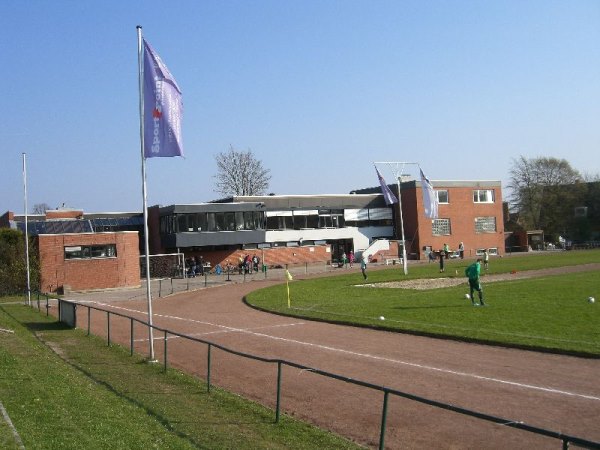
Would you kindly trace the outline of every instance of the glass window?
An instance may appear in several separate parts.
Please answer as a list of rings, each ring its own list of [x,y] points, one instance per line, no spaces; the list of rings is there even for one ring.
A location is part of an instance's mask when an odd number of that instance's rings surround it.
[[[116,248],[116,244],[106,244],[102,245],[74,246],[68,246],[64,247],[64,255],[65,259],[79,259],[102,258],[111,258],[117,256]]]
[[[223,214],[224,218],[224,228],[222,228],[226,231],[235,231],[236,227],[235,226],[235,213],[233,212],[227,212]]]
[[[475,233],[492,233],[496,231],[496,217],[476,217],[475,220]]]
[[[188,231],[187,226],[187,216],[183,214],[178,214],[177,217],[177,232],[181,232]]]
[[[207,213],[207,230],[210,231],[218,231],[217,228],[217,224],[216,213]]]
[[[494,190],[474,190],[473,193],[473,199],[474,203],[493,203],[495,199],[494,196]]]
[[[446,204],[449,203],[449,195],[447,190],[437,190],[434,192],[436,192],[438,200],[438,203],[442,203]]]
[[[278,230],[279,228],[279,217],[273,216],[268,216],[267,219],[267,229],[270,230]]]
[[[246,222],[244,218],[244,212],[240,211],[239,212],[235,212],[235,229],[238,230],[251,229],[250,227],[246,227]]]
[[[451,235],[451,226],[450,219],[432,219],[432,233],[434,236]]]
[[[205,213],[197,213],[196,216],[197,227],[197,231],[207,231],[207,214]]]

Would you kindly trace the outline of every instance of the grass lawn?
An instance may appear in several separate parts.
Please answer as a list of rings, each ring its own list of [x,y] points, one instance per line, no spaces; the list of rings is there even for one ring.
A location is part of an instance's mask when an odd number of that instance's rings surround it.
[[[161,365],[149,365],[139,356],[130,357],[128,351],[116,346],[107,347],[104,340],[85,336],[82,331],[69,329],[33,309],[4,301],[0,306],[0,341],[0,401],[27,449],[55,448],[66,449],[98,448],[113,449],[184,449],[189,448],[258,449],[359,448],[346,440],[285,416],[275,425],[273,411],[213,387],[208,395],[204,382],[170,369],[164,374]],[[0,449],[19,449],[18,442],[4,417],[0,413]]]
[[[275,286],[251,293],[247,298],[248,303],[271,311],[301,317],[455,338],[596,356],[600,355],[600,305],[587,303],[588,296],[600,297],[600,274],[595,271],[519,280],[489,283],[482,276],[487,308],[475,308],[463,296],[469,291],[465,283],[456,287],[423,290],[365,287],[358,268],[347,274],[333,277],[294,281],[290,285],[292,307],[288,309],[285,286]],[[490,261],[490,273],[500,273],[577,265],[600,262],[600,251],[590,251],[546,253],[542,255],[495,258]],[[409,276],[404,276],[401,267],[369,272],[368,284],[419,278],[456,277],[464,278],[464,269],[473,260],[450,260],[444,274],[439,274],[437,263],[409,266]]]

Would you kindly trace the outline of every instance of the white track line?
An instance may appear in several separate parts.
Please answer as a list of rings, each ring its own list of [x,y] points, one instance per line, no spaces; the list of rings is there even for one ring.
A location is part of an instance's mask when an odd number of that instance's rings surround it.
[[[284,342],[294,344],[316,348],[327,351],[380,361],[443,373],[486,381],[549,393],[574,397],[581,398],[589,400],[600,401],[600,397],[591,395],[577,393],[516,382],[464,372],[415,363],[407,361],[393,359],[354,351],[286,338],[274,336],[262,333],[257,333],[249,330],[225,326],[197,320],[166,315],[155,314],[154,316],[209,325],[225,329],[229,331],[234,331]],[[145,314],[144,312],[122,307],[114,307],[120,309]],[[112,305],[102,305],[113,307]]]
[[[19,448],[24,450],[26,448],[25,447],[20,437],[20,436],[12,422],[8,414],[1,401],[0,402],[0,412],[2,416],[7,424],[13,435],[16,443]]]

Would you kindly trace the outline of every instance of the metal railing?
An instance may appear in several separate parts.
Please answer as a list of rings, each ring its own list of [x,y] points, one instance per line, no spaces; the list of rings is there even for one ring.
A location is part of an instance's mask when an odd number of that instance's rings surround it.
[[[379,385],[286,360],[280,359],[267,358],[243,352],[206,340],[152,325],[153,330],[163,333],[163,369],[166,373],[168,366],[168,351],[167,342],[169,337],[176,337],[206,345],[207,349],[207,368],[206,375],[207,393],[211,390],[212,349],[216,348],[230,354],[249,359],[275,365],[277,366],[277,385],[275,403],[275,423],[279,423],[281,411],[282,367],[287,366],[336,380],[378,391],[383,393],[383,398],[379,436],[379,449],[384,449],[387,421],[389,396],[391,395],[489,422],[529,432],[562,441],[562,449],[567,449],[572,444],[585,448],[594,449],[600,449],[600,443],[555,431],[500,417],[468,409]],[[146,321],[124,314],[81,303],[58,299],[60,309],[60,303],[64,302],[87,309],[87,335],[91,334],[91,314],[93,310],[106,314],[106,328],[107,346],[111,346],[111,315],[130,320],[130,355],[134,355],[134,322],[146,327],[150,326]],[[40,307],[39,295],[46,296],[46,312],[48,316],[49,298],[46,294],[38,294],[37,306],[39,311]]]

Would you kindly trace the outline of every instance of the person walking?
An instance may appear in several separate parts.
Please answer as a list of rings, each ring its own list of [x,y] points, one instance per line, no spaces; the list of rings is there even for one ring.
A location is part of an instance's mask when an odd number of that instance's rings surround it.
[[[484,270],[487,272],[489,267],[489,253],[487,249],[485,249],[483,255]]]
[[[364,257],[365,256],[361,256],[361,264],[360,266],[363,277],[365,281],[368,279],[367,272],[367,263]]]
[[[470,290],[470,297],[473,306],[485,306],[483,295],[483,291],[481,286],[480,279],[481,263],[482,259],[478,258],[476,262],[467,267],[465,271],[465,275],[467,276]],[[479,303],[475,303],[474,292],[478,291]]]

